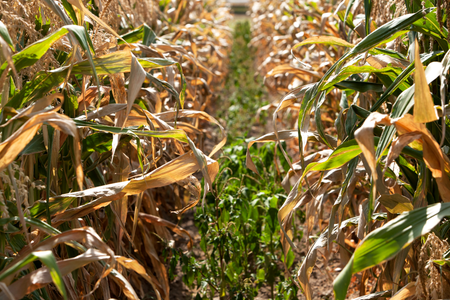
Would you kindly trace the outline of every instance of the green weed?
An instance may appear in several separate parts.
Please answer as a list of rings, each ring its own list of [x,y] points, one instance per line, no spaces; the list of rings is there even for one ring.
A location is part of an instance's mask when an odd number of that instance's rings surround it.
[[[217,113],[218,117],[226,121],[226,126],[228,133],[228,138],[232,141],[237,137],[246,136],[255,122],[256,113],[260,107],[268,103],[267,94],[265,90],[262,78],[258,76],[254,77],[255,71],[254,59],[255,51],[249,44],[252,37],[250,22],[248,21],[234,23],[233,42],[232,50],[229,57],[230,61],[229,73],[224,91],[220,96],[218,103],[225,103],[222,107],[218,109]],[[261,116],[260,120],[264,122],[265,117]]]
[[[280,229],[277,217],[278,209],[286,198],[285,192],[279,183],[281,179],[273,165],[274,145],[267,144],[259,149],[251,149],[251,154],[260,158],[256,165],[264,176],[257,178],[245,167],[246,148],[242,138],[224,149],[221,159],[221,170],[214,184],[214,192],[207,195],[205,208],[197,208],[195,216],[195,224],[198,228],[201,237],[200,248],[203,256],[196,258],[188,256],[177,250],[169,263],[173,273],[178,262],[182,265],[184,283],[191,288],[200,288],[196,299],[211,299],[216,295],[230,299],[253,299],[260,293],[266,292],[272,299],[294,299],[298,291],[297,287],[293,284],[293,277],[284,273],[283,261],[289,269],[294,263],[294,255],[291,249],[286,260],[283,256],[280,240]],[[302,231],[297,231],[296,241],[302,238]]]

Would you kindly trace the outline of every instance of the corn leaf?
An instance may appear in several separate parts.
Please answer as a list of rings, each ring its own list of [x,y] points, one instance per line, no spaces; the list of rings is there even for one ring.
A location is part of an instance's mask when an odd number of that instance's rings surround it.
[[[401,214],[401,213],[413,210],[414,208],[410,200],[407,198],[399,194],[393,194],[391,195],[382,195],[376,200],[379,202],[391,213],[394,214]]]
[[[35,260],[39,259],[49,270],[50,276],[53,281],[65,300],[67,297],[67,293],[63,283],[62,276],[55,258],[51,250],[47,250],[45,251],[35,251],[28,255],[24,257],[19,261],[5,271],[0,274],[0,281],[2,281],[7,277],[16,273],[21,269],[27,265]],[[14,290],[9,289],[11,293],[15,295]]]
[[[299,43],[298,43],[292,47],[293,50],[297,48],[305,45],[316,44],[332,45],[339,46],[347,47],[351,48],[355,46],[354,45],[340,38],[335,37],[331,36],[319,36],[317,37],[312,37],[305,40]]]
[[[437,203],[405,213],[390,221],[382,227],[376,229],[366,236],[362,243],[355,251],[350,261],[334,281],[334,292],[336,300],[345,300],[347,291],[352,275],[390,259],[396,255],[397,253],[410,244],[417,238],[431,231],[442,219],[450,214],[450,203]]]
[[[15,51],[13,43],[10,36],[7,28],[4,23],[0,21],[0,35],[7,43],[10,48],[11,51]]]
[[[426,123],[434,121],[438,119],[437,113],[434,107],[434,103],[432,99],[430,91],[421,60],[419,54],[419,45],[416,39],[415,42],[415,73],[414,80],[415,78],[414,105],[414,121],[418,123]]]
[[[109,75],[119,73],[126,73],[131,72],[132,64],[132,53],[128,50],[124,50],[122,51],[118,51],[100,56],[93,59],[93,64],[95,67],[95,72],[99,75]],[[157,68],[161,68],[175,64],[175,62],[170,60],[158,58],[140,58],[136,60],[138,60],[142,68],[150,69]],[[84,61],[74,65],[71,71],[75,74],[94,75],[93,70],[89,61]]]

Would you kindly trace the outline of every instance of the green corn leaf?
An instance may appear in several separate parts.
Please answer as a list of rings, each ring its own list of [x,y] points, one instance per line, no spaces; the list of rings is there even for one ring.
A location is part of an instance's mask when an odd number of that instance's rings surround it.
[[[52,163],[53,143],[54,133],[55,129],[51,126],[47,126],[48,138],[48,151],[47,168],[46,189],[46,207],[47,205],[46,212],[47,222],[50,226],[51,224],[51,220],[50,205],[49,201],[50,195],[50,189],[52,174],[51,169],[52,171]]]
[[[386,90],[380,98],[375,102],[370,109],[371,112],[376,111],[400,85],[403,82],[413,73],[414,69],[414,62],[413,62],[405,69],[402,72]],[[423,55],[421,55],[421,60],[423,64],[426,64],[438,56],[444,54],[442,53],[444,52],[441,51],[437,52],[427,53]]]
[[[307,168],[305,169],[303,177],[310,171],[323,171],[335,169],[340,167],[361,153],[361,150],[356,140],[349,140],[339,145],[326,161],[322,162],[313,163],[309,164]]]
[[[352,29],[354,29],[353,20],[353,14],[350,12],[355,2],[355,0],[350,0],[346,9],[343,21],[346,24]],[[349,16],[351,16],[351,19],[348,19]]]
[[[369,51],[370,54],[375,55],[382,54],[387,55],[393,58],[406,60],[406,57],[402,54],[396,51],[385,48],[374,48]],[[403,34],[409,31],[405,31],[401,33]],[[385,43],[384,41],[383,43]]]
[[[6,106],[11,107],[17,109],[22,108],[24,104],[42,98],[53,89],[63,83],[66,75],[62,73],[58,73],[38,72],[32,80],[26,83],[18,93],[7,102]]]
[[[392,258],[403,249],[412,243],[417,238],[429,232],[445,217],[450,215],[450,203],[437,203],[405,213],[390,221],[382,227],[376,229],[368,235],[354,253],[350,261],[334,281],[334,289],[335,299],[342,300],[346,298],[347,291],[352,275],[383,262]]]
[[[365,31],[366,35],[368,35],[370,34],[371,16],[372,4],[372,0],[364,0],[365,18]]]
[[[70,31],[76,38],[83,50],[86,51],[90,65],[93,69],[93,74],[97,79],[97,85],[99,85],[98,78],[94,67],[92,55],[90,51],[90,46],[91,42],[89,36],[86,35],[86,31],[84,27],[75,25],[66,25],[50,35],[34,43],[18,53],[12,56],[13,62],[17,71],[30,66],[37,62],[48,50],[52,45]],[[7,65],[5,62],[0,68],[0,75],[6,69]]]
[[[75,199],[76,198],[71,197],[68,197],[64,198],[50,199],[49,204],[50,215],[55,215],[66,210],[72,203]],[[38,200],[40,201],[35,201],[35,202],[30,209],[30,213],[32,217],[37,218],[42,218],[46,215],[47,209],[47,204],[45,200]]]
[[[421,10],[413,14],[408,14],[392,20],[381,26],[367,36],[353,48],[347,53],[338,60],[327,72],[321,81],[320,80],[321,86],[329,78],[334,71],[342,65],[346,60],[359,54],[368,51],[376,46],[385,43],[389,39],[396,33],[405,29],[416,21],[422,18],[424,14],[427,14],[433,11],[433,8],[429,8],[424,10]]]
[[[25,221],[27,225],[33,226],[40,229],[49,234],[58,234],[61,232],[60,231],[46,223],[39,219],[35,218],[25,218]],[[4,218],[0,219],[0,226],[2,226],[8,224],[12,222],[19,222],[20,218],[16,216],[17,217]]]
[[[83,155],[86,153],[98,152],[100,154],[111,150],[112,144],[112,134],[104,132],[96,132],[92,134],[91,134],[84,139],[83,140],[83,148],[82,146],[83,151]]]
[[[299,133],[307,131],[309,116],[311,109],[316,97],[318,96],[318,91],[321,90],[335,70],[339,68],[346,60],[371,49],[382,43],[398,32],[405,29],[416,21],[422,18],[424,13],[427,14],[434,10],[430,7],[429,9],[421,10],[413,14],[408,14],[390,21],[377,29],[370,34],[337,61],[327,72],[319,82],[308,89],[303,100],[299,113],[298,123]],[[301,160],[303,161],[303,148],[307,140],[299,134],[299,146]]]
[[[46,53],[53,43],[57,41],[69,32],[64,26],[50,35],[32,44],[23,50],[13,55],[12,57],[16,70],[19,71],[24,68],[32,65],[35,63]],[[5,62],[0,68],[0,75],[6,68],[7,64]]]
[[[148,46],[154,42],[156,38],[156,35],[152,29],[147,24],[143,24],[135,29],[135,30],[129,32],[121,36],[122,39],[117,40],[119,45],[125,43],[124,40],[128,43],[135,43],[142,40],[142,43],[147,46]]]
[[[46,151],[43,136],[42,134],[37,134],[24,149],[19,155],[27,155],[42,152]]]
[[[99,75],[109,75],[119,73],[127,73],[131,71],[131,51],[118,51],[95,58],[92,63],[95,67],[95,72]],[[159,58],[139,58],[138,60],[142,67],[146,69],[162,68],[168,66],[174,65],[175,61]],[[89,61],[84,61],[74,65],[71,72],[75,74],[94,75],[94,70]],[[60,72],[66,69],[62,69],[54,70]]]
[[[54,283],[59,291],[62,295],[64,299],[67,299],[67,293],[63,281],[61,273],[58,266],[55,258],[51,250],[44,251],[37,251],[33,252],[21,260],[13,266],[4,272],[0,276],[0,281],[8,276],[13,274],[17,272],[22,268],[34,261],[38,259],[45,265],[46,265],[49,270]]]
[[[448,29],[444,26],[440,26],[440,25],[437,19],[437,13],[428,14],[421,20],[416,21],[413,25],[413,30],[424,34],[434,38],[434,39],[444,51],[448,51],[448,41],[447,43]],[[430,1],[425,1],[425,8],[432,8],[436,5]]]
[[[369,82],[357,81],[344,80],[340,82],[339,82],[333,85],[336,87],[343,90],[347,90],[346,89],[364,93],[369,91],[373,91],[378,93],[382,93],[383,91],[383,85],[381,84]]]
[[[91,48],[93,48],[93,44],[87,32],[86,28],[82,26],[72,25],[66,25],[65,28],[66,28],[75,36],[79,43],[82,49],[84,50],[88,57],[88,60],[92,69],[93,73],[98,89],[100,90],[100,83],[97,72],[96,73],[95,65],[93,61],[93,57],[91,52]],[[92,49],[92,50],[95,55],[94,49]]]
[[[353,56],[353,55],[367,51],[391,37],[395,33],[403,30],[418,20],[423,18],[424,14],[428,14],[434,10],[434,8],[426,8],[428,9],[421,10],[413,14],[408,14],[392,20],[381,26],[370,34],[354,47],[349,53],[349,57]]]
[[[162,131],[138,130],[133,128],[128,128],[126,127],[122,129],[118,127],[108,126],[86,121],[82,121],[75,119],[74,120],[77,127],[88,127],[95,130],[109,133],[118,134],[127,134],[132,133],[139,136],[145,136],[157,138],[173,138],[179,141],[183,142],[188,143],[186,132],[180,129],[177,129]]]
[[[392,67],[387,67],[380,69],[370,66],[355,66],[351,65],[353,66],[348,66],[341,69],[337,75],[332,76],[328,82],[324,85],[322,89],[327,89],[333,86],[346,79],[350,76],[355,74],[368,73],[388,73],[393,72],[396,78],[401,72],[401,69]]]
[[[0,22],[0,35],[7,43],[11,48],[11,49],[13,52],[15,51],[13,43],[10,36],[7,28],[5,24],[1,21]]]

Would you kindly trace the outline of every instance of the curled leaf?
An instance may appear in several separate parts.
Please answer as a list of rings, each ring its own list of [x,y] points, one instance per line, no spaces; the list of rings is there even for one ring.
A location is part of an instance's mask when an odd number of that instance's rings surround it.
[[[442,200],[445,202],[450,202],[450,181],[446,170],[450,170],[450,162],[448,158],[442,151],[439,145],[430,132],[423,123],[417,123],[412,115],[407,114],[400,118],[392,120],[389,116],[374,112],[366,120],[360,128],[356,131],[355,136],[368,163],[375,182],[378,178],[376,167],[377,162],[375,158],[374,139],[373,130],[377,124],[394,125],[398,135],[400,136],[408,134],[408,141],[411,141],[410,137],[417,138],[422,145],[423,149],[423,159],[427,166],[431,171],[433,176],[436,180]],[[396,147],[396,153],[401,150],[400,147]],[[398,143],[398,145],[404,146],[406,143]]]

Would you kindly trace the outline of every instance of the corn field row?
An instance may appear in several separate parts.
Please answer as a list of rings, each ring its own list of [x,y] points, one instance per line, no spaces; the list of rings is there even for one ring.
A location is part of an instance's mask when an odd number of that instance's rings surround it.
[[[323,288],[310,278],[319,259],[321,276],[328,278],[335,299],[442,299],[450,296],[450,203],[450,140],[447,79],[450,67],[450,2],[446,0],[377,0],[307,1],[266,0],[250,2],[247,23],[234,21],[227,2],[204,0],[0,0],[0,299],[258,299],[319,299]],[[180,296],[173,284],[175,276],[182,277],[185,294]],[[195,216],[195,229],[186,229],[180,224]],[[337,257],[341,267],[331,273],[329,262]]]

